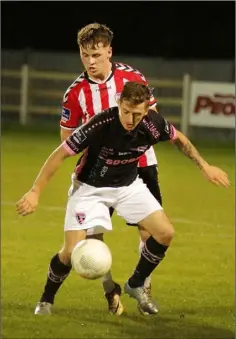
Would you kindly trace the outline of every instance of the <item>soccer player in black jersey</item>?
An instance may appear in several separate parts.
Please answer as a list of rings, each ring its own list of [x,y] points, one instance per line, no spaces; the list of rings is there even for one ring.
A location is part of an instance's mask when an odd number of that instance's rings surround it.
[[[146,85],[134,82],[127,82],[120,96],[118,107],[114,107],[95,116],[87,123],[79,128],[49,156],[30,190],[23,196],[17,204],[17,212],[24,216],[33,212],[38,204],[40,193],[68,156],[75,155],[82,151],[86,150],[80,164],[76,169],[77,183],[68,202],[64,229],[65,237],[63,248],[51,259],[48,277],[43,295],[39,304],[44,307],[45,314],[50,314],[55,295],[57,291],[71,270],[71,254],[73,249],[78,242],[86,238],[86,231],[92,227],[98,227],[108,231],[112,229],[109,211],[110,206],[116,209],[117,213],[130,223],[136,223],[149,232],[150,236],[143,247],[140,259],[133,274],[124,285],[125,292],[138,301],[138,306],[144,313],[153,314],[158,312],[156,304],[147,293],[143,285],[145,280],[164,258],[165,254],[173,239],[174,229],[163,209],[137,174],[137,163],[139,158],[150,146],[162,141],[170,140],[181,149],[184,154],[194,161],[207,179],[217,185],[228,187],[229,183],[228,177],[222,170],[207,163],[187,138],[159,114],[149,108],[150,91]]]

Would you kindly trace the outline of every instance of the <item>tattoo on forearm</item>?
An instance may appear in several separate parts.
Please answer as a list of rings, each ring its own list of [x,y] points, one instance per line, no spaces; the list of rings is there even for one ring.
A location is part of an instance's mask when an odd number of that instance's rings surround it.
[[[205,162],[196,149],[192,144],[190,141],[188,141],[184,144],[179,140],[177,139],[175,143],[175,144],[179,150],[180,150],[189,158],[193,161],[194,161],[197,166],[201,169],[202,169],[203,165]]]

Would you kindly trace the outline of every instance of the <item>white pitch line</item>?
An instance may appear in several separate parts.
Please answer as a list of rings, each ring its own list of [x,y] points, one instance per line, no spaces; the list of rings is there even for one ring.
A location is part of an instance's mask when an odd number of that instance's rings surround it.
[[[230,225],[216,224],[204,221],[188,220],[190,219],[181,218],[175,217],[177,218],[171,218],[171,220],[175,223],[187,224],[194,225],[199,225],[208,227],[221,228],[227,227]],[[43,205],[39,205],[38,208],[47,211],[64,211],[66,210],[66,206],[64,207],[58,206],[54,206],[46,205],[48,206]],[[10,201],[2,201],[1,204],[3,206],[15,206],[16,204],[16,202]]]

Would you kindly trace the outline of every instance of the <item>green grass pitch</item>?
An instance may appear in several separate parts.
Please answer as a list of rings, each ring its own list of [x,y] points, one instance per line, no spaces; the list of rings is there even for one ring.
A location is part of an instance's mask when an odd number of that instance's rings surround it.
[[[160,307],[159,315],[152,317],[143,317],[137,312],[135,300],[122,296],[126,312],[120,317],[115,317],[108,314],[100,281],[88,281],[77,277],[73,271],[58,293],[51,317],[36,317],[33,313],[35,305],[39,298],[45,281],[49,260],[59,250],[63,240],[63,220],[71,172],[75,162],[75,158],[68,159],[41,196],[40,206],[34,215],[23,218],[15,214],[15,202],[28,190],[40,167],[48,155],[59,144],[59,136],[52,133],[37,134],[15,131],[9,131],[2,134],[2,229],[1,250],[2,338],[187,338],[234,338],[234,269],[235,265],[234,250],[234,151],[232,147],[226,148],[200,147],[201,154],[210,162],[223,168],[229,175],[232,184],[229,190],[214,186],[206,181],[198,169],[176,149],[167,143],[159,144],[156,148],[160,165],[160,179],[165,210],[173,222],[176,230],[175,239],[164,260],[153,275],[153,295]],[[113,278],[122,285],[133,271],[138,259],[138,233],[134,227],[127,227],[122,219],[114,215],[113,222],[114,230],[105,237],[113,255]]]

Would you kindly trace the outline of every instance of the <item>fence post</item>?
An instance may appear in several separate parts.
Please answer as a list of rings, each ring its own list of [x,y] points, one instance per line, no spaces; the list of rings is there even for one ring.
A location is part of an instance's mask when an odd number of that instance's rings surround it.
[[[182,107],[181,118],[180,129],[183,134],[187,136],[188,136],[189,117],[189,110],[190,104],[189,106],[190,98],[191,78],[189,74],[184,74],[183,79],[183,86],[182,103]]]
[[[20,95],[20,111],[19,115],[20,125],[24,125],[23,126],[27,125],[28,115],[28,111],[29,87],[29,67],[27,64],[23,64],[21,70],[21,76]]]

